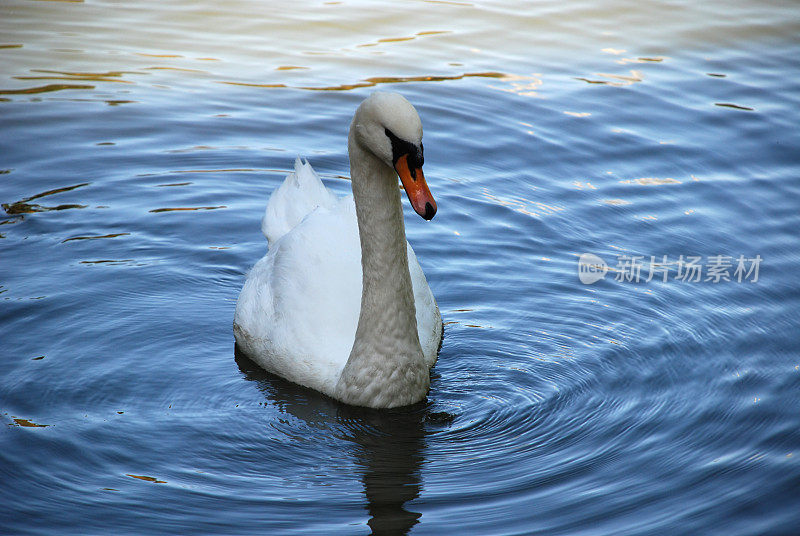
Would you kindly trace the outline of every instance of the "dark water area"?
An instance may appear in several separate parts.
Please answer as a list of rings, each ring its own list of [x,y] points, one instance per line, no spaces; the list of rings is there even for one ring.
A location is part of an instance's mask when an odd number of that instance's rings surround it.
[[[291,9],[242,0],[223,5],[204,2],[54,2],[13,0],[0,9],[0,534],[662,534],[791,535],[800,527],[800,238],[800,10],[796,3],[580,2],[567,3],[363,2],[293,3]],[[346,132],[357,104],[376,89],[400,92],[418,108],[425,130],[425,174],[440,211],[428,223],[406,206],[406,231],[441,309],[446,333],[427,401],[409,408],[379,411],[348,407],[268,374],[235,351],[231,324],[236,300],[248,269],[267,251],[259,224],[267,198],[302,154],[339,196],[349,192]],[[587,285],[579,279],[579,258],[588,252],[608,264],[606,277]],[[678,277],[692,256],[703,271],[695,282]]]

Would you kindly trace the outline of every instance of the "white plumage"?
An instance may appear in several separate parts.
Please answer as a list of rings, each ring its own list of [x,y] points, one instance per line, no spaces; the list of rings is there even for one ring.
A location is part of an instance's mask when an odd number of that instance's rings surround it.
[[[264,369],[349,403],[378,407],[388,407],[415,402],[428,393],[428,370],[435,363],[442,333],[442,324],[438,307],[411,246],[405,240],[396,173],[375,155],[360,155],[365,164],[361,170],[354,160],[364,148],[354,148],[353,128],[359,123],[355,118],[351,127],[350,150],[354,195],[339,199],[325,187],[309,163],[296,159],[295,169],[269,198],[261,228],[269,243],[268,253],[251,268],[238,300],[234,321],[235,338],[240,349]],[[379,282],[365,299],[365,307],[376,310],[362,311],[362,240],[371,240],[378,264],[375,275]],[[402,243],[397,238],[398,215],[384,206],[371,210],[371,205],[385,200],[390,208],[400,210],[399,223]],[[373,120],[375,109],[362,110],[374,95],[359,108],[361,121]],[[407,292],[403,268],[410,278],[413,304],[403,297]],[[360,240],[356,203],[360,204],[365,234]],[[357,329],[363,315],[359,349],[354,349]],[[349,358],[349,384],[340,381]],[[389,102],[396,106],[398,96],[390,96]],[[395,193],[385,184],[390,176]],[[366,185],[365,194],[360,192],[357,185]],[[393,279],[383,289],[383,278]],[[377,112],[385,112],[386,107],[377,106]],[[402,133],[404,124],[394,125]],[[378,94],[377,99],[386,99],[386,94]]]

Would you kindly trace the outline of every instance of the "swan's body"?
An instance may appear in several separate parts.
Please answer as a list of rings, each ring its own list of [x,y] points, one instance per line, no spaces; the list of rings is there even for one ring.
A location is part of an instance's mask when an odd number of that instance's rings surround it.
[[[350,404],[380,408],[407,405],[425,398],[429,387],[429,369],[434,365],[442,335],[442,322],[434,297],[405,235],[401,201],[395,169],[400,173],[414,208],[428,220],[436,211],[422,174],[421,124],[413,107],[398,94],[375,93],[359,107],[351,125],[348,147],[350,157],[353,195],[339,200],[324,186],[309,164],[296,161],[295,170],[270,197],[261,227],[269,242],[269,252],[251,269],[238,300],[233,328],[239,349],[266,370]]]

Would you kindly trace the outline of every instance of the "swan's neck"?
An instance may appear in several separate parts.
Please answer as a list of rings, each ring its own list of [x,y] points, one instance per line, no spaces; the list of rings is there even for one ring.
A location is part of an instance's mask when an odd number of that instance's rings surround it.
[[[350,404],[374,407],[390,407],[406,405],[420,400],[427,393],[429,385],[429,373],[424,361],[418,337],[414,299],[408,263],[400,190],[395,172],[355,142],[351,137],[349,148],[352,182],[362,253],[362,288],[361,309],[353,347],[336,388],[338,397]]]

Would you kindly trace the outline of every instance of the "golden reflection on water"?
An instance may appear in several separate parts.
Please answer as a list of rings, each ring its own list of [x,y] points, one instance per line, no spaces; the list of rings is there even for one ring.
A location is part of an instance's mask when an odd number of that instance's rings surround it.
[[[130,474],[126,474],[126,476],[137,479],[154,483],[166,483],[166,481],[160,480],[154,477],[139,475]]]
[[[470,46],[460,52],[458,57],[447,58],[445,72],[440,74],[420,74],[369,76],[355,82],[325,83],[327,76],[319,76],[318,71],[331,69],[331,61],[311,65],[283,62],[271,67],[271,73],[279,73],[284,80],[255,80],[240,68],[246,65],[247,50],[239,48],[235,51],[244,55],[240,57],[216,53],[212,56],[171,49],[167,39],[162,43],[139,39],[134,33],[118,44],[110,35],[106,37],[108,50],[98,50],[89,45],[99,36],[75,33],[75,38],[85,38],[84,47],[50,49],[35,55],[7,56],[12,60],[17,59],[17,68],[28,69],[27,73],[9,73],[11,79],[22,81],[42,80],[134,84],[127,76],[134,74],[178,73],[212,75],[218,83],[250,87],[297,89],[311,91],[345,91],[387,84],[454,81],[470,78],[497,78],[509,85],[493,86],[500,90],[528,96],[534,96],[542,83],[538,76],[508,74],[495,71],[472,71],[450,74],[447,69],[472,63],[459,55],[482,54],[487,49]],[[310,43],[319,48],[306,50],[280,44],[283,39],[289,45],[302,35],[309,35],[317,25],[322,29],[339,19],[335,15],[324,21],[304,21],[301,14],[304,6],[299,6],[298,16],[287,15],[286,24],[275,32],[263,32],[271,38],[259,37],[258,42],[275,48],[277,58],[301,55],[319,55],[336,57],[334,61],[362,65],[354,69],[335,69],[337,76],[367,72],[380,72],[390,65],[399,64],[394,69],[407,70],[410,65],[417,71],[429,52],[443,51],[442,41],[428,41],[439,38],[454,39],[451,45],[462,41],[464,36],[450,18],[442,15],[450,12],[445,6],[465,7],[472,4],[457,2],[429,2],[443,7],[429,9],[442,26],[421,29],[407,35],[376,37],[369,35],[397,25],[388,25],[389,17],[376,13],[377,21],[360,21],[361,13],[353,19],[341,19],[343,10],[351,11],[359,8],[349,5],[338,11],[343,27],[352,31],[331,36],[323,32],[301,43]],[[97,85],[67,83],[18,88],[12,87],[0,89],[0,95],[26,95],[71,90],[97,90]],[[114,61],[123,63],[125,68],[93,72],[84,69],[40,68],[50,61],[58,60],[58,65],[69,65],[73,59],[83,67],[94,57],[105,66],[109,59],[99,57],[103,52],[120,57]],[[387,60],[365,62],[364,53],[357,50],[380,47],[387,50],[373,53],[388,54]],[[209,24],[212,20],[231,18],[228,22],[241,24],[243,20],[231,12],[218,12],[208,20],[204,17],[195,21]],[[80,18],[77,12],[63,9],[48,14],[48,20]],[[216,61],[221,68],[212,72],[191,65],[192,61]],[[135,57],[162,60],[169,64],[137,65]],[[110,13],[95,5],[99,21],[109,22]],[[151,87],[169,89],[171,85],[159,83],[167,74],[149,82]],[[136,102],[135,100],[100,99],[110,105]],[[420,62],[400,63],[391,58],[419,58]],[[2,46],[9,50],[24,48],[22,43],[10,43]],[[128,49],[143,45],[138,51],[115,50],[122,44]],[[272,18],[261,20],[259,24],[274,27]],[[438,63],[421,69],[437,71],[442,68]],[[47,33],[36,23],[33,35]],[[57,52],[71,55],[67,57],[47,56]],[[373,38],[366,42],[351,42],[367,36]],[[232,66],[236,70],[235,77],[226,76]],[[350,43],[340,43],[345,36]],[[292,77],[296,82],[287,81],[285,77]],[[423,39],[426,45],[415,44]],[[263,55],[259,55],[259,63],[263,62]],[[187,36],[175,35],[176,40]],[[250,69],[251,73],[263,70]],[[237,80],[242,74],[247,78]]]
[[[136,53],[137,55],[145,57],[158,58],[183,58],[184,56],[176,54],[156,54],[140,53]]]
[[[50,425],[39,424],[31,421],[27,419],[19,418],[12,417],[13,423],[9,423],[9,426],[16,426],[30,428],[40,428],[49,427]]]
[[[24,198],[22,200],[11,203],[2,203],[0,205],[8,215],[17,215],[30,213],[51,211],[78,208],[84,208],[88,205],[70,204],[65,204],[54,206],[46,206],[29,203],[31,201],[45,197],[70,191],[89,185],[89,183],[81,183],[79,184],[50,190]]]
[[[638,70],[631,70],[629,75],[623,75],[603,73],[595,73],[595,76],[606,79],[607,80],[593,79],[582,77],[576,77],[575,79],[591,84],[597,84],[615,86],[620,87],[643,81],[644,77],[642,72]]]
[[[62,243],[73,241],[91,240],[100,239],[111,238],[115,238],[121,236],[127,236],[131,234],[127,232],[121,233],[116,233],[101,235],[79,236],[68,238],[62,241]]]
[[[30,72],[39,73],[52,76],[14,76],[13,78],[20,80],[57,80],[86,81],[111,82],[120,83],[133,83],[133,82],[119,79],[124,75],[129,74],[147,74],[133,71],[118,71],[96,72],[78,72],[62,71],[43,69],[31,69]]]
[[[508,74],[501,77],[496,77],[509,84],[510,87],[497,86],[495,85],[489,87],[506,92],[512,93],[523,96],[537,96],[537,91],[542,85],[542,81],[537,75],[514,75]]]
[[[549,205],[539,202],[527,201],[522,199],[506,198],[495,195],[489,192],[488,188],[481,188],[481,195],[486,199],[493,203],[510,208],[523,214],[535,217],[539,217],[546,215],[552,214],[565,210],[561,207]]]
[[[616,62],[620,64],[639,63],[659,63],[664,61],[665,57],[638,57],[636,58],[622,58]]]
[[[0,95],[19,96],[67,90],[95,90],[95,85],[59,84],[24,88],[6,84],[15,80],[89,80],[101,83],[133,83],[121,75],[154,73],[153,87],[171,88],[178,73],[210,74],[216,82],[253,87],[343,91],[390,83],[457,80],[497,69],[519,74],[504,75],[508,84],[497,89],[534,97],[542,85],[539,76],[523,75],[526,66],[550,63],[566,65],[597,52],[617,56],[618,65],[663,63],[668,57],[627,50],[647,37],[665,50],[676,49],[692,36],[691,30],[714,8],[688,3],[677,9],[647,4],[632,5],[606,0],[597,5],[581,1],[563,9],[543,8],[535,3],[515,5],[512,17],[506,5],[489,6],[454,0],[424,0],[415,3],[414,16],[409,18],[407,8],[387,3],[376,4],[363,1],[297,2],[281,13],[268,3],[237,1],[224,4],[178,0],[170,3],[138,2],[120,10],[110,5],[78,0],[46,0],[38,2],[11,0],[0,5],[0,32],[9,41],[0,45],[1,58],[8,66],[0,79]],[[752,23],[747,15],[764,10],[758,3],[744,1],[740,7],[742,26],[713,21],[702,26],[707,42],[750,39],[793,31],[790,22],[768,25]],[[624,74],[603,73],[576,78],[590,84],[627,85],[644,80],[640,70]],[[718,102],[717,106],[752,112],[751,108],[736,103]],[[196,68],[198,62],[215,62],[211,72]],[[451,73],[453,66],[467,66],[468,74]],[[83,72],[90,65],[102,65],[104,72]],[[141,60],[160,60],[166,64],[141,65]],[[101,99],[113,105],[131,101]],[[112,61],[118,69],[106,70]]]
[[[195,211],[208,210],[225,209],[229,207],[221,205],[219,206],[209,206],[187,207],[176,207],[160,208],[149,210],[150,213],[175,212],[173,211]]]
[[[422,0],[426,3],[435,4],[449,5],[463,7],[474,7],[474,4],[465,2],[461,2],[450,0]]]
[[[196,69],[183,68],[166,66],[154,66],[145,68],[148,70],[161,70],[181,72],[194,73],[207,73],[207,71]]]
[[[0,95],[13,95],[34,94],[73,89],[95,89],[95,86],[91,85],[63,84],[48,84],[50,85],[40,86],[30,88],[16,89],[0,89]]]
[[[659,63],[664,61],[667,58],[663,56],[655,56],[651,57],[642,57],[622,58],[616,62],[620,64],[639,63]],[[620,55],[628,51],[627,50],[621,49],[607,48],[603,48],[602,52],[614,55]]]
[[[318,86],[290,86],[282,83],[276,84],[266,84],[250,83],[227,81],[220,81],[220,83],[231,85],[265,88],[287,88],[314,91],[345,91],[360,88],[376,86],[382,84],[391,84],[411,82],[435,82],[457,80],[473,77],[507,79],[509,79],[509,75],[497,72],[481,72],[477,73],[464,73],[460,75],[444,76],[421,76],[399,77],[373,77],[364,79],[356,83],[317,87]]]
[[[420,37],[435,35],[446,34],[452,32],[445,30],[435,30],[433,31],[421,31],[411,36],[387,38],[380,38],[373,42],[356,45],[356,48],[372,47],[377,46],[383,43],[394,43],[407,41],[411,41]]]

